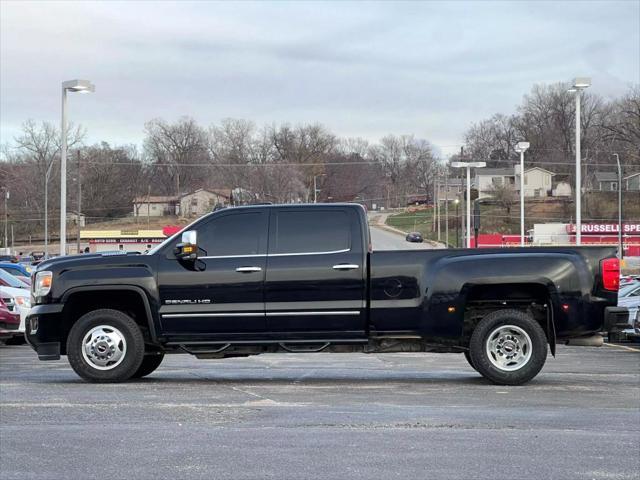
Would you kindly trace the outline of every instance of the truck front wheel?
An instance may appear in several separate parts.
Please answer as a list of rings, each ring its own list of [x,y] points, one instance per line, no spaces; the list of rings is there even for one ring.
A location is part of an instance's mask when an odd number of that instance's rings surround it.
[[[542,368],[546,360],[547,352],[547,340],[543,329],[532,316],[522,311],[507,309],[494,311],[483,318],[476,327],[473,332],[469,346],[471,363],[478,372],[495,384],[506,385],[519,385],[527,382],[536,376]]]
[[[70,365],[79,376],[90,382],[112,383],[125,381],[130,378],[139,370],[144,358],[144,339],[139,327],[132,318],[120,311],[111,309],[100,309],[89,312],[78,319],[72,327],[67,338],[67,354]]]

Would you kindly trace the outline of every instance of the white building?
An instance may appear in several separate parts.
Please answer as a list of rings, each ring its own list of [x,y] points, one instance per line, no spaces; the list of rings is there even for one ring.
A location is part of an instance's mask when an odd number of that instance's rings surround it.
[[[547,197],[552,191],[552,181],[555,173],[539,167],[535,167],[525,170],[524,179],[524,197]],[[520,187],[520,179],[518,174],[516,181],[516,189],[519,193]],[[519,171],[519,165],[517,169]]]
[[[177,210],[178,198],[174,196],[144,196],[140,197],[136,197],[133,202],[134,207],[133,212],[133,217],[157,217],[169,215],[177,215]]]
[[[218,190],[206,189],[199,189],[195,191],[181,196],[179,200],[179,214],[183,217],[198,217],[212,211],[217,206],[225,206],[229,204],[231,200],[231,191],[222,189]]]
[[[511,185],[515,193],[520,193],[520,166],[516,165],[512,168],[481,168],[476,170],[475,184],[478,189],[478,197],[481,198],[491,197],[493,189],[497,186],[506,185]],[[540,167],[533,167],[525,170],[524,179],[524,196],[532,198],[537,197],[541,198],[553,195],[553,178],[556,174]],[[564,184],[558,191],[559,196],[571,196],[571,187],[567,193]]]
[[[438,185],[438,199],[440,202],[449,201],[454,201],[455,199],[460,197],[465,187],[466,187],[465,182],[462,178],[450,177],[447,179],[446,186],[444,180],[440,178]]]
[[[514,168],[480,168],[476,170],[475,185],[478,190],[478,198],[491,197],[495,186],[510,185],[516,190],[515,179],[515,172]]]

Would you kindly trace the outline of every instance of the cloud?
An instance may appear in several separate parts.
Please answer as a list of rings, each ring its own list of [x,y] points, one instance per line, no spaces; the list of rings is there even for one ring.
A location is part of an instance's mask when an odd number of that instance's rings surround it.
[[[631,83],[640,83],[640,5],[636,2],[352,2],[238,2],[49,2],[2,2],[0,19],[0,141],[8,143],[26,118],[58,122],[60,82],[70,78],[89,78],[97,85],[96,95],[70,98],[70,117],[86,126],[92,139],[117,143],[142,141],[144,121],[156,117],[171,119],[187,114],[206,125],[227,117],[240,117],[262,122],[321,122],[339,135],[358,135],[374,140],[387,133],[413,133],[456,152],[466,127],[496,112],[510,113],[535,83],[553,83],[581,75],[593,76],[593,92],[618,96]]]

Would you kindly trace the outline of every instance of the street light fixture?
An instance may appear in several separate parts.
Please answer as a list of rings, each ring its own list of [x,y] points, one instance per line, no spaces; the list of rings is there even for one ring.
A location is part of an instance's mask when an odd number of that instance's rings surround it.
[[[515,148],[516,152],[520,153],[520,219],[521,235],[520,233],[521,241],[521,246],[525,246],[525,242],[524,211],[524,152],[529,148],[530,144],[529,142],[518,142]]]
[[[581,116],[580,109],[581,91],[587,88],[591,85],[591,79],[587,77],[576,77],[573,82],[573,86],[567,91],[575,93],[576,101],[576,121],[575,134],[576,145],[575,149],[576,153],[576,178],[575,182],[576,198],[576,245],[581,245],[581,195],[582,191],[581,186],[581,147],[580,143],[581,131]]]
[[[60,254],[65,256],[66,252],[66,179],[67,141],[67,122],[66,115],[67,92],[91,93],[95,91],[95,86],[88,80],[76,80],[62,82],[62,108],[61,131],[61,177],[60,220]]]
[[[471,203],[470,170],[472,168],[481,168],[486,166],[486,162],[452,162],[451,166],[455,168],[466,168],[467,190],[467,200],[466,204],[467,214],[466,230],[467,242],[466,241],[467,248],[471,248],[471,211],[470,207]]]

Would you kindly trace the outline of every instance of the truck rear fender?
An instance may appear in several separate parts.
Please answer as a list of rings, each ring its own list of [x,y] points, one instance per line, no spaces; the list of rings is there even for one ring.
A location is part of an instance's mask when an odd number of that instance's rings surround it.
[[[581,296],[583,290],[588,289],[584,275],[575,256],[570,253],[505,253],[491,255],[448,257],[441,258],[426,270],[426,276],[424,284],[429,286],[424,303],[426,311],[422,328],[425,335],[450,338],[463,338],[466,312],[472,302],[478,301],[478,291],[483,293],[482,301],[493,301],[522,303],[528,300],[539,300],[534,294],[530,297],[521,294],[529,289],[533,291],[546,293],[550,308],[546,319],[541,323],[547,334],[552,352],[555,352],[555,319],[561,304],[558,294]],[[516,298],[512,295],[505,295],[510,289],[517,293]],[[495,299],[485,293],[492,291],[496,292]]]

